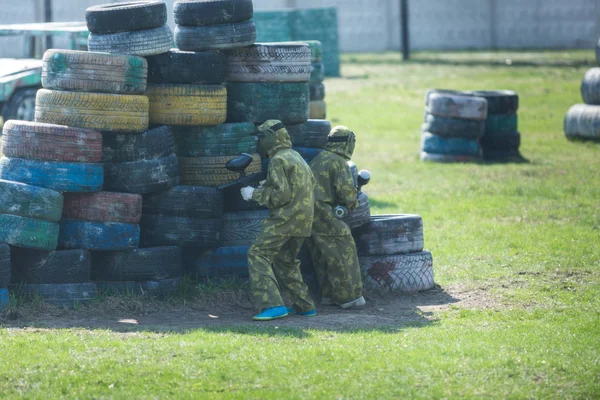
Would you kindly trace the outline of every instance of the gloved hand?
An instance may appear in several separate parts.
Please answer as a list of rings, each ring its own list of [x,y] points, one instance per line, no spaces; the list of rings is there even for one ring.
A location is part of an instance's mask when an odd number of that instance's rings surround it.
[[[246,186],[241,189],[241,194],[244,200],[248,201],[252,199],[252,196],[255,189],[254,188],[250,186]]]

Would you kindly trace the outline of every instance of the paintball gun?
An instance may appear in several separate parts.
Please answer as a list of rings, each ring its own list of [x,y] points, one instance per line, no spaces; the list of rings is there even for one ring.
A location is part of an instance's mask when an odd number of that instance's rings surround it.
[[[234,181],[217,187],[218,190],[223,190],[240,184],[242,187],[251,185],[262,180],[266,179],[266,172],[263,171],[249,175],[246,175],[245,171],[252,162],[253,158],[250,154],[242,153],[241,155],[228,161],[224,167],[228,170],[240,174],[240,177]]]
[[[370,172],[366,170],[361,170],[358,174],[357,185],[358,193],[362,192],[361,191],[363,186],[365,186],[370,182],[371,176]],[[337,205],[339,206],[334,207],[333,211],[334,217],[338,219],[343,219],[350,213],[347,207],[341,205]]]

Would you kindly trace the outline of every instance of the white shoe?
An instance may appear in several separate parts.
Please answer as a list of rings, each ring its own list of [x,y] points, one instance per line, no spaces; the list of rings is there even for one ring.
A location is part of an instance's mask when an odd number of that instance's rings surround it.
[[[335,304],[331,298],[327,297],[322,297],[320,303],[322,305],[328,306],[335,305]]]
[[[341,308],[343,309],[347,309],[353,307],[357,307],[364,306],[366,303],[366,301],[362,295],[361,297],[357,299],[340,305]]]

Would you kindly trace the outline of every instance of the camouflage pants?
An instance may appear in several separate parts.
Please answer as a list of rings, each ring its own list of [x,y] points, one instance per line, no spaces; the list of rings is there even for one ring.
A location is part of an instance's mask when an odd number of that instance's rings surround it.
[[[284,305],[280,290],[284,290],[287,295],[291,298],[297,311],[302,312],[314,310],[314,304],[308,293],[308,288],[304,282],[300,270],[300,261],[296,258],[305,239],[306,238],[277,236],[268,235],[263,232],[249,249],[248,254],[248,260],[251,289],[255,306],[260,312],[265,309]]]
[[[331,298],[336,304],[343,304],[359,298],[362,294],[363,287],[361,274],[355,242],[351,235],[337,236],[321,236],[313,235],[308,241],[309,250],[311,254],[322,297],[326,297]]]

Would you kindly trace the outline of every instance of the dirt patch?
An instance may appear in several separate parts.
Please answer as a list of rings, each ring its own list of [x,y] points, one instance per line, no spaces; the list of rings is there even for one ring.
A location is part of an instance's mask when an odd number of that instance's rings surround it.
[[[234,327],[243,329],[264,326],[287,328],[331,330],[352,330],[397,329],[410,325],[419,325],[431,323],[438,313],[452,307],[481,309],[494,307],[499,304],[487,294],[487,289],[467,289],[456,286],[451,286],[414,294],[388,295],[373,294],[369,296],[367,305],[361,310],[343,310],[338,307],[322,306],[317,307],[318,316],[310,318],[293,316],[275,321],[258,323],[251,321],[254,311],[249,303],[228,304],[224,303],[198,305],[192,302],[176,305],[160,302],[162,308],[119,310],[118,304],[112,303],[116,310],[110,311],[111,298],[105,301],[101,308],[96,307],[92,310],[86,307],[76,310],[62,310],[49,307],[36,311],[19,310],[0,318],[0,325],[15,329],[58,329],[62,328],[105,329],[120,332],[182,332],[198,329],[208,329],[215,330]]]

